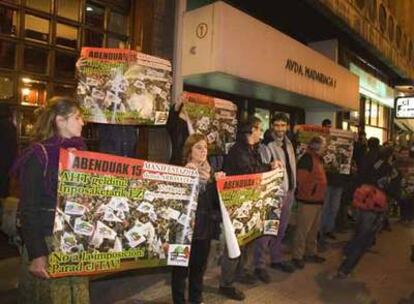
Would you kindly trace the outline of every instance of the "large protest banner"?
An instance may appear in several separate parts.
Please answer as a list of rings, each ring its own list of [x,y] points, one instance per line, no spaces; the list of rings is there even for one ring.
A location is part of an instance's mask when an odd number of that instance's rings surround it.
[[[333,128],[326,128],[314,125],[299,125],[295,127],[296,131],[297,149],[298,159],[304,154],[307,148],[307,145],[312,137],[317,136],[323,137],[325,139],[326,145],[323,156],[325,167],[328,172],[344,174],[350,174],[353,151],[354,135],[351,131],[347,131]]]
[[[182,95],[183,105],[182,111],[180,115],[187,123],[190,134],[195,133],[200,133],[206,136],[208,143],[209,154],[226,154],[231,146],[236,141],[237,121],[237,106],[230,101],[209,96],[200,94],[184,92]]]
[[[132,125],[161,125],[166,124],[170,105],[170,91],[172,83],[171,64],[167,60],[126,49],[87,48],[82,48],[80,57],[76,65],[78,77],[77,98],[83,109],[85,120],[90,122]]]
[[[265,235],[277,235],[279,224],[282,200],[285,193],[283,187],[283,169],[277,169],[266,173],[232,176],[225,177],[217,181],[217,187],[220,199],[226,243],[229,251],[229,256],[233,258],[237,257],[239,250],[238,246],[242,246],[260,236]]]
[[[187,266],[188,262],[198,193],[198,172],[193,169],[98,153],[60,150],[58,199],[53,238],[53,249],[49,257],[49,272],[51,276],[56,277],[71,275],[85,275],[167,265]]]

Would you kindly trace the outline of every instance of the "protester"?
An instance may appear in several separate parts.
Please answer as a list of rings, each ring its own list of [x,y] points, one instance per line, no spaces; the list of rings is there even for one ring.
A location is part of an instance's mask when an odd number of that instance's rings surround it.
[[[186,167],[195,169],[199,172],[200,180],[200,188],[191,248],[190,258],[188,267],[173,267],[171,282],[173,301],[176,304],[186,303],[185,298],[185,286],[187,276],[189,281],[189,303],[202,303],[203,278],[207,265],[211,240],[219,238],[221,217],[217,191],[215,185],[213,172],[207,159],[207,140],[205,136],[200,134],[191,134],[184,143],[183,152],[183,163]],[[215,175],[222,175],[222,171]]]
[[[12,172],[19,175],[21,185],[20,202],[19,206],[21,225],[21,232],[24,245],[22,257],[22,264],[19,282],[19,303],[43,304],[52,303],[89,303],[88,278],[82,277],[50,278],[47,271],[48,265],[48,255],[51,249],[52,237],[57,198],[59,148],[85,150],[85,144],[80,136],[84,124],[78,104],[68,97],[54,97],[48,103],[47,107],[41,110],[35,126],[35,142],[22,155],[13,166]]]
[[[292,253],[294,266],[300,269],[304,268],[305,262],[314,263],[321,263],[326,260],[317,254],[317,235],[319,227],[322,206],[326,192],[327,184],[326,176],[321,155],[325,145],[323,138],[319,137],[313,137],[308,144],[308,150],[300,159],[297,166],[297,192],[296,197],[299,203],[296,228],[294,237]]]
[[[332,123],[330,119],[324,119],[322,122],[322,127],[326,128],[330,128],[332,127]]]
[[[254,252],[254,260],[255,272],[259,279],[266,283],[270,283],[270,277],[265,268],[265,256],[266,248],[269,248],[271,267],[275,269],[290,273],[296,269],[290,261],[283,261],[282,243],[288,224],[290,213],[294,198],[294,193],[296,185],[296,162],[294,149],[292,144],[288,138],[287,133],[289,125],[289,118],[283,113],[277,113],[272,121],[272,129],[268,136],[272,138],[268,143],[268,149],[271,154],[271,160],[279,161],[283,165],[285,178],[284,183],[285,196],[283,200],[278,233],[277,237],[273,236],[264,236],[255,241]]]
[[[336,277],[342,279],[347,277],[355,267],[364,254],[374,243],[376,234],[382,226],[387,207],[388,200],[387,195],[392,195],[393,191],[390,187],[392,181],[396,176],[391,163],[392,155],[392,149],[388,148],[384,148],[378,151],[377,158],[370,162],[370,166],[365,166],[363,169],[367,171],[360,174],[365,178],[362,185],[354,192],[353,206],[357,209],[357,220],[355,233],[353,237],[347,244],[344,249],[344,254],[345,258],[339,268]]]
[[[17,154],[17,130],[15,125],[13,122],[13,114],[9,107],[3,106],[0,109],[0,177],[0,198],[6,198],[9,194],[9,175],[8,173],[15,158]]]
[[[275,166],[275,162],[271,165],[264,164],[257,149],[261,138],[260,119],[253,117],[242,123],[238,129],[238,134],[236,142],[231,148],[225,160],[224,167],[224,172],[228,175],[238,175],[258,173],[269,171],[272,165]],[[221,275],[219,292],[229,298],[241,301],[246,297],[243,292],[234,287],[234,281],[247,284],[252,284],[256,281],[255,276],[246,269],[248,254],[252,247],[252,242],[241,248],[241,257],[232,260],[228,255],[227,248],[225,248],[221,260]]]
[[[345,175],[335,172],[331,172],[326,172],[328,185],[327,188],[321,215],[321,222],[319,234],[319,248],[326,248],[327,243],[326,239],[328,238],[336,240],[336,236],[334,234],[336,220],[340,205],[345,183]],[[321,125],[326,128],[330,128],[331,124],[329,119],[325,119]]]

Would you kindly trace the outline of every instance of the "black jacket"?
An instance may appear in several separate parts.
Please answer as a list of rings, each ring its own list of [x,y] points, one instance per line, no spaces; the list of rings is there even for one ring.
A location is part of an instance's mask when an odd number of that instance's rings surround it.
[[[204,186],[200,191],[198,199],[198,204],[196,212],[196,217],[195,221],[193,239],[203,240],[204,239],[219,239],[220,231],[221,214],[218,195],[216,186],[215,182],[211,181]]]
[[[51,236],[53,232],[54,221],[56,206],[55,198],[46,193],[45,186],[43,182],[44,177],[42,168],[34,153],[27,161],[23,170],[23,184],[21,188],[21,194],[19,206],[20,219],[21,223],[21,232],[22,238],[28,252],[29,258],[32,259],[42,256],[48,255],[48,249],[45,240],[45,236]]]
[[[228,175],[238,175],[258,173],[269,171],[271,169],[270,165],[263,163],[259,153],[257,149],[258,145],[252,146],[242,142],[236,142],[231,148],[224,162],[224,172]]]

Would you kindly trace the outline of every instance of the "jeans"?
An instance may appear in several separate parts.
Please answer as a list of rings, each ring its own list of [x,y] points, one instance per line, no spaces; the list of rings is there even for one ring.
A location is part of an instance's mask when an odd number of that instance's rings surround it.
[[[347,244],[344,248],[344,252],[345,258],[341,265],[339,269],[342,273],[348,274],[353,270],[366,251],[370,248],[373,243],[375,239],[376,234],[382,226],[384,214],[372,211],[359,210],[357,216],[357,224],[354,236]]]
[[[241,278],[250,272],[248,265],[249,265],[249,256],[251,256],[252,247],[257,240],[251,242],[246,244],[242,247],[240,247],[241,254],[240,257],[233,259],[229,258],[228,254],[227,247],[224,248],[223,254],[221,258],[221,266],[220,287],[233,287],[234,282],[237,278]]]
[[[321,221],[321,233],[322,235],[329,232],[333,232],[335,227],[336,218],[338,213],[341,202],[342,192],[343,194],[343,187],[329,186],[328,185],[323,206],[322,210]]]
[[[204,239],[202,240],[193,240],[190,254],[189,267],[179,267],[177,266],[172,268],[171,286],[173,301],[174,304],[185,304],[185,290],[187,277],[189,276],[189,303],[202,303],[203,277],[206,270],[210,249],[211,239]]]
[[[288,224],[292,206],[293,205],[294,197],[293,191],[288,191],[286,195],[282,204],[282,208],[280,218],[280,222],[277,236],[264,236],[254,241],[254,266],[256,269],[260,269],[264,268],[265,262],[265,252],[268,247],[270,252],[271,263],[276,263],[281,262],[283,257],[282,248],[282,242],[284,238]]]
[[[406,220],[410,221],[414,219],[414,208],[413,201],[410,199],[402,199],[399,201],[400,207],[400,214],[401,220]]]

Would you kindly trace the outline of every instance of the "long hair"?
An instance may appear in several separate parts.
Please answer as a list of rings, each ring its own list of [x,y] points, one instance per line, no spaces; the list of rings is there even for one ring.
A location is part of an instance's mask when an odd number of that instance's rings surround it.
[[[58,135],[58,132],[56,122],[56,117],[59,116],[66,118],[71,114],[75,113],[77,110],[81,111],[79,104],[70,97],[64,97],[56,96],[49,100],[46,107],[41,108],[36,111],[37,117],[33,132],[34,132],[34,141],[42,141],[51,137]]]
[[[236,141],[239,142],[246,144],[247,142],[247,137],[253,132],[253,128],[254,128],[260,127],[261,121],[261,119],[255,116],[251,116],[247,118],[247,120],[240,121],[240,126],[238,127],[238,131]]]
[[[193,146],[199,142],[202,141],[208,142],[206,136],[202,134],[197,133],[193,133],[195,134],[190,135],[186,140],[183,147],[182,162],[183,165],[185,165],[189,160]]]

